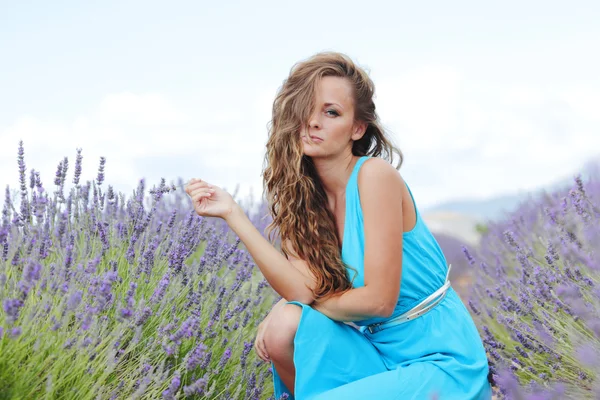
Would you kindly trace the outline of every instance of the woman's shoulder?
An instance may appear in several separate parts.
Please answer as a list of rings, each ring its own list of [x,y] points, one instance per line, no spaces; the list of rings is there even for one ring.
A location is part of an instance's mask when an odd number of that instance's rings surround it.
[[[358,182],[359,186],[367,182],[380,181],[385,184],[386,182],[391,184],[398,183],[402,184],[402,178],[399,171],[390,163],[385,159],[378,157],[366,157],[363,162],[358,171]]]

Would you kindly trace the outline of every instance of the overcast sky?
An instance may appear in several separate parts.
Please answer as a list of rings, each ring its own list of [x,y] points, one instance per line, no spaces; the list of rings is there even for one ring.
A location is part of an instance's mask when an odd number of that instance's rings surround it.
[[[67,155],[71,182],[77,147],[83,148],[83,179],[95,179],[99,157],[106,156],[106,182],[129,195],[143,176],[149,188],[165,177],[167,182],[198,177],[231,190],[241,183],[241,196],[253,189],[256,196],[262,194],[261,171],[273,98],[293,64],[323,50],[343,51],[368,71],[376,86],[376,106],[382,122],[404,153],[406,161],[400,171],[423,209],[444,201],[526,191],[575,174],[587,160],[600,154],[600,2],[518,1],[489,2],[473,1],[314,1],[294,2],[280,1],[107,1],[97,2],[0,1],[0,198],[6,185],[18,189],[17,147],[19,139],[24,139],[27,167],[39,170],[46,186],[52,186],[56,166]]]

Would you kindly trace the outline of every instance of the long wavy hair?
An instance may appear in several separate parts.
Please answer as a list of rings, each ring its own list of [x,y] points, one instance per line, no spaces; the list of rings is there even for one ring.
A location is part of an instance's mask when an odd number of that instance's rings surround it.
[[[265,230],[270,241],[273,242],[273,233],[278,230],[283,252],[287,257],[288,249],[283,244],[288,243],[297,257],[307,262],[309,269],[316,278],[316,287],[312,290],[315,299],[321,299],[350,290],[356,274],[350,281],[346,268],[356,270],[342,262],[334,214],[327,208],[327,196],[311,158],[304,155],[300,134],[302,127],[309,125],[309,119],[315,104],[315,90],[323,76],[345,77],[353,88],[354,122],[367,122],[367,128],[363,137],[352,144],[352,154],[356,156],[380,156],[392,164],[394,152],[398,155],[398,162],[395,168],[399,169],[403,160],[403,154],[386,135],[375,110],[374,98],[374,85],[367,73],[353,62],[347,55],[336,52],[322,52],[294,65],[279,90],[273,104],[263,171],[264,190],[272,220]]]

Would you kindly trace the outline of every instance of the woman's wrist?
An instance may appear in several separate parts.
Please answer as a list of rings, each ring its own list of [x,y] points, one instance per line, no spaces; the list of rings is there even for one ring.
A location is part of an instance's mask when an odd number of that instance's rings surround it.
[[[223,217],[224,220],[231,226],[232,222],[241,217],[242,217],[246,216],[243,210],[236,201],[234,203],[230,209]]]

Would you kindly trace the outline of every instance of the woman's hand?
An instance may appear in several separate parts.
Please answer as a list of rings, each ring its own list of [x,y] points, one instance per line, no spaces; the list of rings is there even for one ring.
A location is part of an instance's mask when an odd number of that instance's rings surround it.
[[[185,188],[186,193],[190,196],[195,210],[198,215],[203,216],[225,218],[232,212],[236,204],[231,195],[222,189],[200,179],[192,178]]]
[[[264,335],[268,325],[269,319],[268,315],[258,326],[256,340],[255,338],[254,347],[256,352],[259,358],[266,362],[270,362],[271,360],[266,350],[266,347],[264,341]]]

